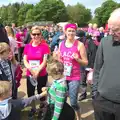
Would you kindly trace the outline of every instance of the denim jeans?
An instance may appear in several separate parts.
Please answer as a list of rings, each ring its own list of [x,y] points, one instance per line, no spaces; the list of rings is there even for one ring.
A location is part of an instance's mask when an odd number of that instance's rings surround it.
[[[76,109],[76,111],[80,109],[79,105],[77,101],[80,84],[80,81],[79,80],[75,80],[73,81],[67,81],[68,85],[68,89],[70,100],[71,106],[72,106],[75,111]]]

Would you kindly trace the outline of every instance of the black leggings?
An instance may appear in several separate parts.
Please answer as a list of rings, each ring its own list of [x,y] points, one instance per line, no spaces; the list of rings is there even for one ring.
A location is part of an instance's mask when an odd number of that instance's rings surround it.
[[[49,75],[44,75],[46,76],[39,76],[37,79],[38,83],[37,88],[38,95],[39,94],[43,91],[41,90],[43,86],[44,87],[45,87],[47,82],[48,76]],[[34,95],[35,95],[35,88],[31,83],[29,79],[31,78],[28,76],[27,77],[27,91],[28,97],[30,97]],[[45,97],[44,97],[39,100],[43,101],[45,100]]]
[[[18,60],[21,64],[23,56],[21,55],[23,55],[24,47],[20,47],[19,49],[18,47]]]

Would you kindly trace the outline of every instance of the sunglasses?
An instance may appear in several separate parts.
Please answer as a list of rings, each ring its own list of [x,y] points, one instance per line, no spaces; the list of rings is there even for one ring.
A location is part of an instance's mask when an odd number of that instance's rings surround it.
[[[37,36],[36,35],[38,36],[42,33],[32,33],[33,36]]]

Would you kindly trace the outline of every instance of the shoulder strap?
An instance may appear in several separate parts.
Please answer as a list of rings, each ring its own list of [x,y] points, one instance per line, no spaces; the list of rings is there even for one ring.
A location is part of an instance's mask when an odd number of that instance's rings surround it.
[[[78,42],[80,41],[76,40],[75,39],[74,46],[78,46]]]
[[[61,50],[64,44],[65,44],[65,40],[61,42],[59,46],[60,51]]]

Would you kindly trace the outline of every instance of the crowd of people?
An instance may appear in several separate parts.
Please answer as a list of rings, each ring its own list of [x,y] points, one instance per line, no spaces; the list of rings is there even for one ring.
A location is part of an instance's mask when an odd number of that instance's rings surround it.
[[[112,12],[108,21],[106,28],[102,27],[98,27],[96,23],[93,24],[89,23],[87,29],[79,28],[76,24],[72,23],[67,23],[64,27],[59,25],[43,26],[38,26],[16,27],[14,23],[12,23],[12,26],[6,26],[0,25],[0,120],[17,120],[21,119],[20,111],[30,104],[31,108],[28,114],[28,120],[34,120],[34,116],[37,112],[35,101],[39,100],[38,120],[81,120],[81,111],[82,109],[78,103],[80,101],[86,99],[87,95],[87,84],[89,83],[91,87],[91,96],[93,100],[93,106],[94,110],[95,120],[120,120],[119,112],[120,108],[119,75],[119,63],[120,28],[120,7]],[[22,78],[23,68],[26,68],[26,82],[27,92],[28,98],[20,99],[17,98],[18,94],[18,87],[21,85],[20,82]],[[48,76],[52,76],[53,80],[52,84],[48,86]],[[70,99],[70,106],[67,102],[67,97],[71,98]],[[81,88],[81,92],[80,96],[78,96],[80,87]],[[37,94],[34,93],[37,87]]]

